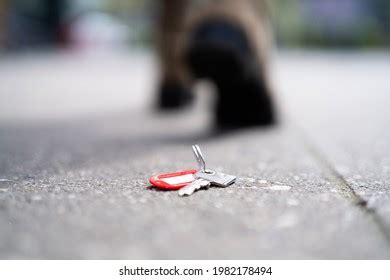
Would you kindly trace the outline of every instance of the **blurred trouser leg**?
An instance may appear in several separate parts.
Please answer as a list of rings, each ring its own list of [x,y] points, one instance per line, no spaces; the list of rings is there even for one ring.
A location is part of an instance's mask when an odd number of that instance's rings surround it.
[[[162,0],[159,31],[159,53],[161,69],[161,82],[158,103],[159,108],[164,109],[173,109],[181,107],[188,104],[192,99],[192,95],[189,86],[189,78],[186,70],[183,56],[185,35],[185,24],[188,17],[189,0]]]

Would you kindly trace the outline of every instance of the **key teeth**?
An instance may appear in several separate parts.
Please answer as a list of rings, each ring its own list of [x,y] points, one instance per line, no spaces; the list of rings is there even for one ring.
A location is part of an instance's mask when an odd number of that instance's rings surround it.
[[[200,189],[204,188],[208,186],[208,182],[205,180],[201,179],[197,179],[197,180],[182,188],[178,191],[179,196],[189,196]]]
[[[179,190],[178,193],[180,197],[186,196],[190,196],[191,194],[187,192]]]

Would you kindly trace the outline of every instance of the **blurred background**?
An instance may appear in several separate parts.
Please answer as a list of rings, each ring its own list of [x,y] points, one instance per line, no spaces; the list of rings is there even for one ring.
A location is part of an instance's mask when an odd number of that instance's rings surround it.
[[[0,49],[10,51],[49,47],[84,48],[95,48],[105,46],[148,46],[153,45],[153,24],[158,14],[158,1],[141,0],[51,0],[0,0]],[[275,0],[272,1],[274,27],[278,45],[284,47],[388,47],[390,43],[390,3],[386,0],[376,0],[370,1],[356,0]]]
[[[1,101],[0,120],[41,118],[52,119],[62,115],[75,116],[106,110],[111,111],[132,109],[150,105],[157,87],[158,74],[154,49],[156,45],[156,25],[159,15],[159,1],[147,0],[0,0],[0,67]],[[338,52],[343,51],[344,56],[359,51],[387,51],[390,45],[390,2],[386,0],[275,0],[270,1],[275,43],[280,52],[275,52],[278,57],[291,50],[317,50]],[[306,64],[298,65],[287,61],[292,56],[274,61],[284,64],[276,75],[276,84],[283,85],[279,72],[307,70]],[[320,66],[312,57],[305,55],[299,60],[311,63],[311,67]],[[307,81],[300,78],[301,84],[307,86]],[[325,58],[320,55],[315,58]]]

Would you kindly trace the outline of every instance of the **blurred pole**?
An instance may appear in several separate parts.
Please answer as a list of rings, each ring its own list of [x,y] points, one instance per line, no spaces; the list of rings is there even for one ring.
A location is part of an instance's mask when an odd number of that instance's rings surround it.
[[[6,42],[6,28],[7,30],[6,23],[6,16],[7,4],[8,4],[6,0],[0,0],[0,50],[4,48],[5,48]]]
[[[45,23],[47,30],[49,44],[59,44],[64,42],[62,22],[65,11],[65,0],[43,0],[45,9],[46,9],[43,18],[43,22]]]
[[[50,47],[57,46],[65,41],[65,38],[63,30],[63,22],[67,1],[68,0],[46,0],[26,1],[8,0],[5,10],[6,23],[5,32],[7,48],[11,50],[21,50],[33,48]]]
[[[375,0],[377,1],[372,1],[372,5],[374,5],[374,9],[377,17],[378,18],[384,40],[386,45],[390,47],[390,1],[388,0]]]

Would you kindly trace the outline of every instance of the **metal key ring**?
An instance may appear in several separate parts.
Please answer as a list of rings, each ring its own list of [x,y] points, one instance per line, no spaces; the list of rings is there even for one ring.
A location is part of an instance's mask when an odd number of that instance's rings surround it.
[[[202,154],[199,146],[197,145],[193,145],[192,148],[194,155],[198,163],[199,167],[199,168],[201,171],[205,171],[206,170],[206,166],[204,158]]]

